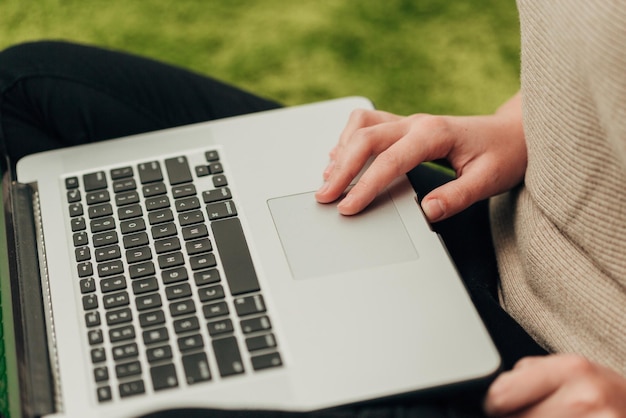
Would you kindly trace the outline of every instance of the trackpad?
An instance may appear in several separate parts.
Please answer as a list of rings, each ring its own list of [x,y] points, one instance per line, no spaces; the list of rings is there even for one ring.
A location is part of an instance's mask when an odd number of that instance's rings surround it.
[[[356,270],[361,270],[383,265],[401,263],[417,259],[418,255],[411,241],[399,215],[387,192],[380,195],[363,213],[352,216],[344,216],[338,213],[335,204],[321,204],[316,202],[313,192],[267,200],[276,227],[294,279],[305,279]]]

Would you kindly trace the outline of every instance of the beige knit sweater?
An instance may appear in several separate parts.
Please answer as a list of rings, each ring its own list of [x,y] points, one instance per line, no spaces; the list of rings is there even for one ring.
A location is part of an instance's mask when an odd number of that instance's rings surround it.
[[[518,0],[522,38],[522,90],[525,132],[528,150],[528,166],[524,183],[520,188],[492,200],[492,225],[501,275],[500,295],[502,305],[539,343],[551,352],[576,352],[609,366],[626,375],[626,4],[621,0]]]

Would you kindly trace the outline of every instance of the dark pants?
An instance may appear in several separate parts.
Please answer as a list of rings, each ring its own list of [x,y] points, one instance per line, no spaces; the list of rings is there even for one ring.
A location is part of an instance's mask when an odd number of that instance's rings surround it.
[[[14,162],[22,156],[35,152],[187,124],[281,107],[278,103],[255,96],[206,77],[135,56],[88,47],[61,43],[33,43],[10,48],[0,54],[0,147]],[[441,233],[474,301],[501,354],[504,368],[509,368],[522,356],[546,353],[499,306],[496,293],[498,274],[490,233],[487,202],[480,202],[454,218],[438,223],[435,228]],[[340,409],[317,413],[324,416],[338,416],[389,417],[393,416],[446,417],[480,416],[480,394],[468,400],[458,395],[452,399],[428,398],[410,399],[401,402]],[[423,196],[427,190],[449,179],[422,166],[412,171],[409,176],[418,193]],[[187,411],[186,416],[232,416],[244,413],[216,411]],[[247,411],[246,416],[275,416],[275,413],[266,414]]]

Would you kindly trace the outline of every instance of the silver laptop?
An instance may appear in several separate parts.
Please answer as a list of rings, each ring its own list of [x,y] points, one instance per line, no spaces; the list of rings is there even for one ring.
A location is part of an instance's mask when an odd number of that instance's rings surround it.
[[[409,182],[403,177],[387,188],[363,214],[347,218],[338,214],[334,204],[321,205],[313,199],[329,154],[353,109],[373,107],[368,100],[354,97],[215,121],[33,155],[18,161],[16,182],[4,189],[10,274],[2,277],[6,354],[18,363],[9,362],[9,407],[16,414],[57,417],[127,417],[173,408],[273,409],[299,411],[322,409],[482,380],[497,372],[501,361],[442,243],[426,222]]]

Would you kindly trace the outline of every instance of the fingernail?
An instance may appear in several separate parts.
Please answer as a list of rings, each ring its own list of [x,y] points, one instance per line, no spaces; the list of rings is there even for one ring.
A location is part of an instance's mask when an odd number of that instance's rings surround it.
[[[350,205],[353,198],[350,194],[349,194],[345,196],[337,206],[337,207],[340,211]]]
[[[438,220],[445,214],[445,210],[443,205],[441,201],[437,199],[433,199],[422,203],[422,208],[427,217],[429,221],[433,222]]]

